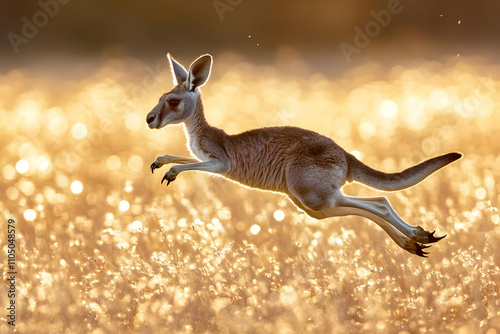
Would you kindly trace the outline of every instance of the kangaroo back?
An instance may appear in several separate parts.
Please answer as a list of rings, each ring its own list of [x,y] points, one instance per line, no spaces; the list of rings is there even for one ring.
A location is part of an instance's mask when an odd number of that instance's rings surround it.
[[[349,168],[348,177],[349,181],[356,181],[365,185],[379,190],[388,191],[395,191],[411,187],[422,181],[436,171],[462,157],[461,153],[449,153],[441,156],[435,157],[397,173],[386,173],[374,170],[363,163],[347,152],[346,156]]]

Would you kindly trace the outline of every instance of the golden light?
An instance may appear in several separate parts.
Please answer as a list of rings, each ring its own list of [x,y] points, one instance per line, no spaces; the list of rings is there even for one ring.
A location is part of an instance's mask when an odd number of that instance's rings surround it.
[[[18,173],[22,174],[26,173],[29,169],[30,166],[29,165],[28,161],[24,159],[20,159],[16,164],[16,169]]]
[[[261,229],[261,227],[259,225],[255,224],[251,226],[250,231],[253,235],[255,235],[259,233]]]
[[[87,127],[85,124],[81,123],[76,123],[72,126],[71,131],[71,133],[74,138],[79,140],[85,138],[87,135]]]
[[[484,188],[481,187],[477,189],[476,188],[475,195],[478,200],[484,200],[486,198],[487,194],[486,190]]]
[[[30,157],[38,154],[38,149],[34,144],[29,142],[25,142],[19,146],[17,151],[19,155],[19,156],[26,157]]]
[[[498,225],[500,222],[500,216],[498,215],[493,215],[492,218],[492,222],[496,225]]]
[[[13,187],[9,187],[6,192],[7,197],[11,200],[16,200],[18,198],[19,194],[19,192],[17,188]]]
[[[143,225],[141,221],[136,220],[130,224],[129,224],[127,228],[129,232],[139,232],[143,229]]]
[[[55,135],[61,135],[65,133],[68,127],[68,125],[66,119],[64,118],[64,114],[61,108],[57,107],[56,107],[49,109],[47,117],[47,126],[50,132],[54,134]]]
[[[143,122],[144,124],[143,116],[142,116],[137,113],[131,112],[125,117],[125,125],[129,130],[133,131],[137,131],[142,130],[144,126]]]
[[[141,156],[137,155],[133,155],[128,159],[127,166],[133,171],[137,172],[141,170],[142,170],[143,166],[144,166],[143,159]]]
[[[45,156],[39,156],[38,159],[38,167],[39,171],[44,172],[50,171],[51,163],[49,158]]]
[[[31,135],[36,135],[40,129],[41,119],[41,114],[40,101],[32,99],[27,99],[20,103],[20,104],[15,112],[18,120],[22,120],[22,126],[24,130],[27,133]]]
[[[396,103],[394,101],[390,100],[384,100],[380,105],[379,109],[379,113],[384,117],[389,118],[396,118],[398,113],[398,107]]]
[[[109,156],[106,162],[106,167],[111,170],[118,170],[121,166],[121,161],[119,157],[115,155]]]
[[[362,160],[363,156],[363,155],[360,151],[354,150],[349,153],[351,154],[359,160]]]
[[[74,181],[71,185],[71,189],[72,193],[76,194],[80,194],[83,190],[83,184],[79,181]]]
[[[57,185],[62,188],[66,188],[69,184],[69,180],[67,176],[63,174],[58,174],[57,176],[56,174],[55,180]]]
[[[125,200],[122,200],[119,204],[119,210],[123,212],[128,211],[130,206],[129,202]]]
[[[34,221],[36,219],[37,215],[36,211],[35,211],[31,209],[27,209],[24,213],[24,218],[28,221]]]
[[[246,228],[246,224],[244,222],[240,221],[238,222],[237,222],[235,226],[237,231],[241,231],[240,232],[245,230]]]
[[[436,89],[432,91],[430,95],[429,100],[431,107],[435,108],[436,109],[442,109],[448,105],[449,101],[448,97],[447,92],[441,89]]]
[[[9,164],[9,165],[4,166],[2,173],[3,177],[7,180],[12,180],[15,176],[16,170],[13,166]]]
[[[411,128],[415,131],[424,129],[427,125],[427,116],[425,112],[426,102],[421,98],[417,96],[411,95],[404,100],[403,104],[404,116],[400,118]]]
[[[33,194],[35,190],[35,186],[31,181],[24,179],[20,181],[18,185],[19,189],[27,196],[29,196]]]
[[[133,181],[127,180],[125,186],[124,191],[128,193],[129,193],[133,191],[133,187],[132,182]]]
[[[419,310],[413,318],[432,317],[422,325],[422,331],[438,331],[446,327],[451,333],[481,322],[485,332],[493,332],[491,318],[499,312],[494,295],[480,292],[483,286],[492,291],[500,287],[495,275],[495,244],[499,244],[500,214],[497,210],[499,146],[489,138],[497,131],[500,115],[493,107],[500,105],[500,66],[472,67],[464,61],[455,68],[439,70],[438,62],[399,66],[381,80],[376,67],[360,67],[344,78],[316,74],[300,77],[275,71],[272,66],[257,67],[246,61],[238,68],[222,68],[205,90],[207,121],[233,134],[264,126],[293,125],[316,131],[336,141],[344,149],[377,170],[394,173],[425,159],[451,151],[464,151],[464,158],[443,169],[417,187],[390,195],[395,208],[408,223],[439,230],[436,235],[450,235],[435,246],[425,262],[399,248],[379,227],[360,217],[332,218],[336,224],[313,220],[279,195],[247,189],[195,172],[184,174],[166,188],[148,168],[157,155],[169,153],[187,156],[184,134],[178,126],[155,132],[146,128],[144,107],[155,103],[159,95],[141,84],[145,67],[139,61],[134,72],[123,76],[125,60],[112,60],[123,63],[115,75],[111,65],[64,90],[64,98],[53,99],[59,88],[44,87],[33,95],[40,107],[40,135],[29,133],[13,111],[16,101],[7,101],[0,108],[0,120],[5,117],[4,163],[0,167],[0,184],[4,182],[2,204],[19,215],[20,224],[33,225],[22,232],[33,239],[34,252],[44,250],[47,256],[23,257],[24,274],[33,278],[33,305],[51,304],[55,307],[37,309],[32,322],[53,318],[59,309],[68,308],[71,314],[57,320],[56,328],[63,327],[72,314],[88,313],[104,321],[110,329],[124,326],[123,310],[110,307],[113,302],[123,303],[123,309],[134,308],[134,294],[116,294],[115,279],[140,288],[145,296],[133,325],[157,329],[170,323],[169,331],[185,318],[209,314],[207,321],[197,324],[197,330],[208,332],[214,320],[238,332],[241,317],[258,318],[253,327],[322,333],[325,324],[336,321],[338,305],[328,294],[337,289],[348,319],[342,318],[338,328],[354,329],[365,328],[372,332],[401,332],[417,324],[402,316],[392,323],[386,305],[401,305],[402,314]],[[15,81],[6,75],[0,91],[20,101],[28,96],[16,94],[16,80],[28,88],[32,80],[20,71]],[[350,184],[344,193],[353,196],[378,196],[377,191]],[[65,294],[81,296],[77,301],[52,300],[50,292],[56,284]],[[283,322],[261,313],[278,304]],[[107,329],[97,320],[87,330],[96,333]],[[142,98],[127,99],[136,85],[142,90]],[[443,205],[434,205],[426,200],[439,195]],[[233,302],[245,292],[245,307]],[[186,307],[202,297],[201,307]],[[304,267],[320,269],[308,271],[304,286]],[[200,282],[208,281],[205,292],[199,289]],[[164,73],[165,81],[171,86],[170,73]],[[153,275],[141,269],[155,266]],[[417,269],[419,275],[430,280],[414,280]],[[375,298],[369,298],[376,291],[386,291]],[[160,283],[175,277],[166,288]],[[482,285],[475,284],[480,269]],[[326,321],[308,321],[311,315]],[[358,295],[356,302],[343,296]],[[86,205],[74,205],[76,197]],[[286,319],[299,319],[290,326]],[[179,331],[195,330],[184,325]],[[486,79],[489,68],[494,79]],[[387,269],[395,279],[387,280]],[[352,325],[351,317],[362,319]],[[156,84],[150,77],[146,82]]]
[[[372,138],[376,133],[376,129],[372,124],[367,122],[364,122],[359,125],[359,133],[361,137],[365,140],[368,140]]]
[[[285,213],[281,210],[276,210],[273,215],[275,220],[279,222],[283,221],[283,220],[285,217]]]

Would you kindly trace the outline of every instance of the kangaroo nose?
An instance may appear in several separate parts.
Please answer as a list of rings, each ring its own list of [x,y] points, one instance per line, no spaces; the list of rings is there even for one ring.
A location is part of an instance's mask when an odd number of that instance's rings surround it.
[[[155,117],[155,115],[151,115],[153,114],[147,116],[147,122],[148,124],[154,121]]]

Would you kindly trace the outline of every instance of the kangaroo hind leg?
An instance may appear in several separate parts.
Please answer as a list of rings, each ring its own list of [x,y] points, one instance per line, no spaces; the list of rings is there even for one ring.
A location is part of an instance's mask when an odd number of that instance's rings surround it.
[[[435,231],[431,232],[425,230],[419,226],[412,226],[405,222],[395,211],[386,197],[354,197],[341,195],[338,200],[341,206],[357,208],[367,211],[385,220],[409,238],[419,243],[425,244],[437,242],[446,236],[438,237],[434,236]]]
[[[391,238],[396,244],[405,250],[413,254],[424,257],[429,253],[424,251],[424,249],[429,247],[409,238],[384,219],[368,211],[359,208],[338,206],[324,209],[320,211],[315,211],[308,208],[297,198],[289,194],[288,196],[297,207],[301,209],[310,216],[317,219],[323,219],[331,217],[336,217],[352,215],[356,215],[370,219],[382,228]]]

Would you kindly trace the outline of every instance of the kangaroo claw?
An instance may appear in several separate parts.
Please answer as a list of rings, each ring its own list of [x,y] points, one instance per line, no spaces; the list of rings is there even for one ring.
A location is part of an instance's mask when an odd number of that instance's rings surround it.
[[[428,243],[433,243],[437,242],[442,239],[446,237],[448,235],[446,234],[440,237],[435,237],[434,234],[436,232],[435,230],[429,234],[428,237]]]
[[[419,245],[418,244],[417,249],[415,254],[419,256],[427,258],[428,256],[425,255],[430,254],[430,252],[426,252],[422,250],[430,247],[432,246],[420,245]]]
[[[163,177],[161,181],[161,183],[162,185],[165,180],[167,181],[167,186],[176,179],[176,177],[171,175],[170,176],[168,171]]]

